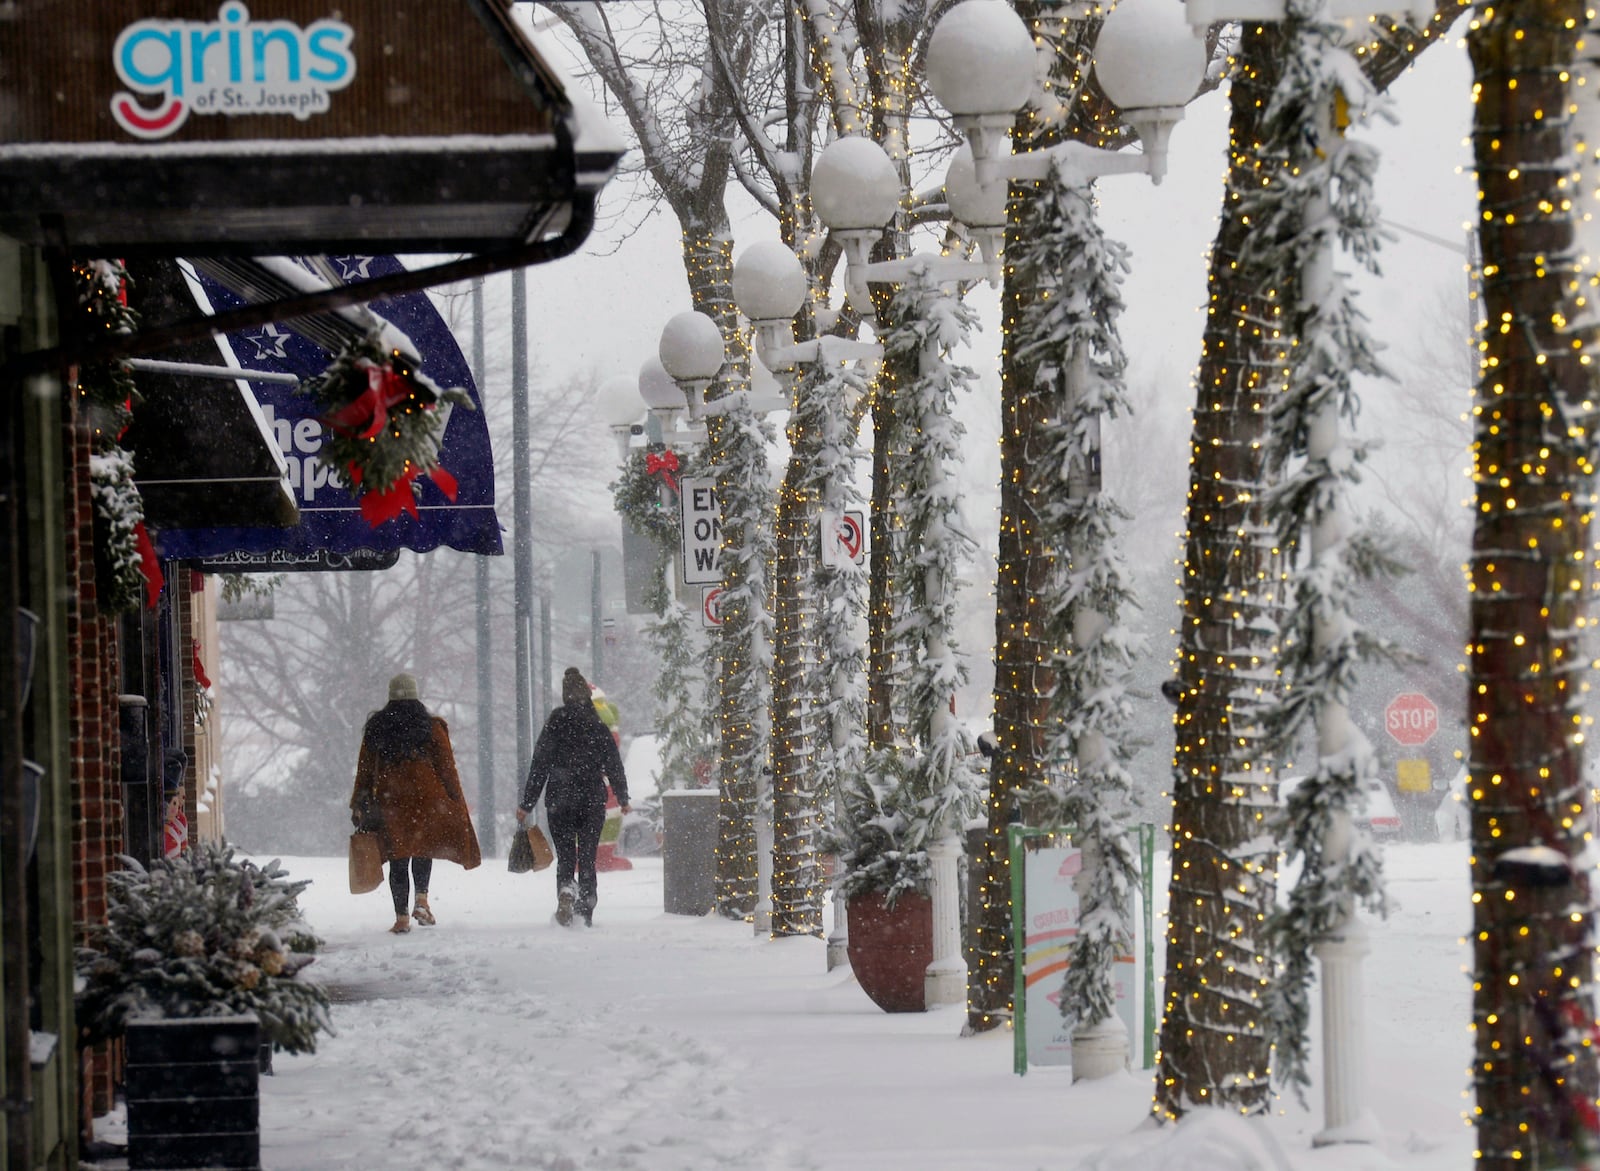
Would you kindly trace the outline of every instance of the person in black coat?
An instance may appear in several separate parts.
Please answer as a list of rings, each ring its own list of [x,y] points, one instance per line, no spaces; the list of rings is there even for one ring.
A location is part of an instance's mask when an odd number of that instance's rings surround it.
[[[538,737],[517,811],[517,821],[523,823],[543,794],[557,861],[558,907],[555,918],[564,926],[570,924],[576,911],[589,926],[597,900],[596,856],[605,820],[606,786],[608,781],[623,814],[630,812],[627,783],[617,743],[595,708],[590,687],[577,668],[568,668],[562,679],[562,705],[551,713]]]

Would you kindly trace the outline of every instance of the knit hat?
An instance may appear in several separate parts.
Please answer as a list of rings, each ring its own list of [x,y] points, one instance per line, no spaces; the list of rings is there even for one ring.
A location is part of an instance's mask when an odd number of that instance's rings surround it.
[[[418,687],[415,677],[407,673],[398,673],[391,678],[388,685],[388,698],[391,702],[399,700],[417,700],[419,696]]]
[[[562,683],[562,699],[564,704],[568,704],[589,701],[591,693],[589,685],[577,667],[568,667],[564,673]]]

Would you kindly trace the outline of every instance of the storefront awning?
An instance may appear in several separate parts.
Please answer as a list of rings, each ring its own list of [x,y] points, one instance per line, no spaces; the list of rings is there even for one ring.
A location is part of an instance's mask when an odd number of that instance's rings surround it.
[[[296,503],[287,483],[287,469],[250,388],[239,381],[170,372],[190,364],[195,370],[217,369],[225,352],[211,339],[169,352],[170,366],[134,370],[139,394],[132,423],[119,441],[132,455],[146,522],[155,531],[178,524],[251,525],[281,529],[297,522]],[[135,262],[130,264],[129,304],[142,314],[165,316],[193,311],[193,302],[175,263]]]
[[[371,252],[480,253],[508,250],[587,228],[588,206],[621,157],[621,141],[590,114],[514,21],[509,0],[264,0],[175,0],[155,6],[140,0],[31,0],[0,16],[0,234],[77,255],[249,255]]]
[[[495,508],[493,463],[486,419],[474,380],[451,331],[425,292],[375,302],[370,310],[405,334],[422,360],[422,369],[437,385],[466,389],[478,410],[452,410],[440,449],[441,464],[456,478],[457,496],[452,502],[430,480],[422,479],[417,518],[404,514],[374,527],[363,517],[356,499],[317,458],[322,442],[315,404],[291,386],[257,381],[250,383],[271,435],[288,468],[288,480],[298,504],[299,522],[289,529],[245,524],[168,526],[156,534],[156,544],[164,557],[201,560],[205,567],[237,572],[368,567],[374,556],[400,549],[424,551],[442,546],[493,556],[503,551]],[[337,347],[337,322],[297,322],[298,330],[271,324],[227,335],[231,356],[246,370],[291,374],[307,380],[321,373],[333,358],[326,345]],[[225,310],[243,303],[238,285],[272,276],[243,265],[218,266],[236,282],[233,289],[195,271],[192,281],[208,309]],[[324,257],[342,281],[380,278],[404,271],[395,256],[349,256]]]

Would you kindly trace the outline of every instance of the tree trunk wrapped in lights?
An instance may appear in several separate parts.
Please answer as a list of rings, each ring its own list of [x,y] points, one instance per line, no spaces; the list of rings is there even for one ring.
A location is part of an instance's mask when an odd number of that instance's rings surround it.
[[[889,442],[903,528],[895,554],[905,615],[892,631],[896,657],[905,663],[903,695],[909,743],[872,750],[861,777],[841,788],[841,818],[857,830],[842,858],[846,893],[882,891],[890,901],[903,892],[927,888],[929,844],[941,836],[954,833],[978,805],[978,782],[968,766],[971,744],[950,706],[966,674],[953,638],[962,559],[975,547],[961,527],[956,484],[947,471],[959,458],[962,427],[952,416],[953,397],[971,383],[972,372],[947,361],[948,351],[965,342],[975,314],[954,295],[938,289],[920,268],[910,278],[895,294],[890,311],[896,323],[884,340],[886,356],[914,357],[919,375],[900,390],[896,429]]]
[[[859,565],[825,565],[819,555],[820,522],[861,501],[854,484],[859,406],[868,387],[862,376],[847,368],[819,361],[806,367],[797,385],[789,427],[793,455],[780,493],[774,599],[773,742],[774,833],[772,934],[821,934],[821,883],[816,864],[817,838],[840,776],[859,776],[864,752],[864,661],[858,627],[864,608],[865,574]]]
[[[1487,322],[1474,418],[1475,531],[1470,572],[1469,762],[1472,809],[1474,1085],[1479,1169],[1576,1167],[1597,1145],[1592,902],[1584,843],[1590,824],[1582,763],[1585,596],[1596,584],[1588,567],[1596,455],[1593,280],[1576,281],[1570,111],[1595,99],[1567,82],[1586,15],[1580,3],[1481,9],[1467,37],[1476,82],[1473,145],[1481,201],[1482,299]]]
[[[816,599],[812,643],[816,653],[810,664],[804,692],[816,707],[812,746],[813,787],[826,817],[824,840],[828,851],[839,855],[847,848],[856,828],[841,817],[840,790],[864,772],[866,753],[865,655],[859,631],[866,612],[866,567],[848,559],[830,565],[814,560],[807,591]],[[806,387],[798,408],[808,414],[808,428],[816,438],[816,454],[810,468],[811,486],[823,515],[840,516],[863,500],[855,484],[856,464],[866,455],[857,445],[860,409],[869,388],[862,376],[844,367],[820,367]]]
[[[1011,261],[1001,299],[1003,342],[1001,358],[1000,515],[997,562],[994,709],[995,752],[990,762],[985,836],[969,864],[980,872],[968,985],[967,1031],[983,1032],[1011,1021],[1014,982],[1008,829],[1047,782],[1051,698],[1055,690],[1055,649],[1048,635],[1044,598],[1056,566],[1039,509],[1061,487],[1050,460],[1049,424],[1061,411],[1057,387],[1044,391],[1034,371],[1042,356],[1023,359],[1018,352],[1027,339],[1020,322],[1039,293],[1021,274],[1036,241],[1032,232],[1021,227],[1032,194],[1014,189],[1005,250]],[[1052,6],[1024,2],[1016,6],[1050,59],[1049,76],[1033,106],[1019,114],[1013,141],[1043,148],[1068,136],[1104,145],[1096,119],[1109,111],[1104,99],[1085,89],[1100,17],[1074,21]]]
[[[1123,306],[1120,287],[1128,256],[1123,246],[1105,238],[1094,218],[1091,189],[1058,174],[1036,191],[1025,213],[1024,233],[1033,241],[1016,278],[1040,294],[1025,307],[1019,320],[1017,357],[1032,366],[1040,401],[1055,404],[1058,414],[1043,434],[1052,442],[1049,463],[1061,486],[1040,506],[1041,540],[1056,562],[1042,599],[1047,615],[1046,636],[1056,650],[1047,759],[1066,773],[1041,796],[1053,822],[1074,827],[1073,842],[1084,850],[1088,882],[1059,1007],[1079,1035],[1115,1020],[1114,961],[1133,948],[1132,895],[1139,881],[1136,853],[1125,824],[1132,803],[1126,739],[1132,709],[1124,686],[1139,642],[1120,622],[1125,609],[1135,604],[1115,531],[1127,514],[1099,488],[1101,420],[1129,410],[1122,382],[1126,360],[1115,325]]]
[[[1242,202],[1265,179],[1265,165],[1255,151],[1275,77],[1276,26],[1247,24],[1241,32],[1232,82],[1228,183],[1208,277],[1211,294],[1196,388],[1178,657],[1181,688],[1176,721],[1168,936],[1155,1113],[1169,1119],[1208,1105],[1261,1114],[1271,1108],[1270,1053],[1262,1000],[1267,977],[1263,923],[1274,906],[1277,850],[1264,821],[1276,806],[1260,738],[1259,711],[1274,689],[1282,569],[1260,502],[1266,406],[1287,362],[1279,289],[1241,254],[1249,229],[1241,212]]]
[[[1197,372],[1178,650],[1179,690],[1173,775],[1172,868],[1163,1006],[1154,1113],[1173,1120],[1194,1108],[1212,1106],[1259,1114],[1271,1109],[1270,1049],[1262,1007],[1264,923],[1275,902],[1276,850],[1263,828],[1276,804],[1256,712],[1274,691],[1282,568],[1261,501],[1267,398],[1283,374],[1289,340],[1279,310],[1292,290],[1272,286],[1260,268],[1240,258],[1249,227],[1241,217],[1242,201],[1267,175],[1258,155],[1264,112],[1275,86],[1282,32],[1275,24],[1244,23],[1231,62],[1229,174],[1208,274],[1209,308]],[[1382,17],[1362,26],[1361,71],[1382,91],[1423,51],[1440,40],[1461,10],[1455,0],[1445,0],[1426,29],[1416,30]]]
[[[1343,27],[1323,17],[1321,0],[1290,0],[1281,77],[1267,109],[1262,157],[1278,164],[1278,172],[1244,203],[1255,230],[1245,249],[1251,263],[1268,273],[1271,285],[1298,293],[1291,328],[1299,340],[1287,385],[1269,410],[1266,509],[1283,549],[1300,547],[1306,561],[1295,572],[1280,661],[1287,688],[1263,716],[1273,743],[1287,756],[1309,731],[1315,734],[1316,763],[1289,799],[1283,845],[1300,872],[1286,906],[1271,913],[1268,929],[1281,969],[1267,994],[1267,1025],[1279,1059],[1277,1078],[1301,1095],[1308,1084],[1310,991],[1315,945],[1359,932],[1356,907],[1384,910],[1380,857],[1354,819],[1378,773],[1373,748],[1349,716],[1359,665],[1394,655],[1393,646],[1358,627],[1352,616],[1357,595],[1371,578],[1393,572],[1393,555],[1353,525],[1350,497],[1367,449],[1340,438],[1340,421],[1357,416],[1354,375],[1385,376],[1346,279],[1334,268],[1337,243],[1375,274],[1381,238],[1371,190],[1378,152],[1344,136],[1335,108],[1388,114],[1365,81],[1341,46]],[[1327,1047],[1345,1041],[1330,1030]]]

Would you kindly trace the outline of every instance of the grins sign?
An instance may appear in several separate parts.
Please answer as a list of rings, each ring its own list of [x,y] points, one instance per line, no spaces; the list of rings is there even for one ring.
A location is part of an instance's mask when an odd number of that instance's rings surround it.
[[[119,92],[111,99],[111,115],[127,133],[146,140],[167,137],[184,124],[190,114],[291,114],[302,120],[329,111],[332,92],[349,85],[357,70],[351,47],[354,31],[342,21],[321,18],[305,28],[285,20],[252,21],[245,4],[232,0],[219,8],[217,21],[203,22],[145,19],[126,26],[112,48],[116,75],[132,93]],[[143,104],[134,94],[156,97],[153,109]]]

